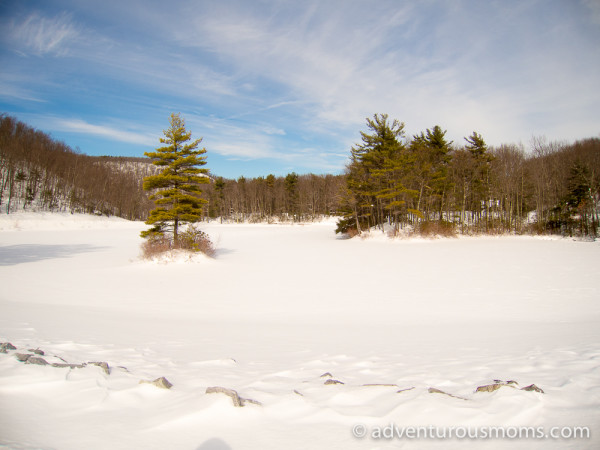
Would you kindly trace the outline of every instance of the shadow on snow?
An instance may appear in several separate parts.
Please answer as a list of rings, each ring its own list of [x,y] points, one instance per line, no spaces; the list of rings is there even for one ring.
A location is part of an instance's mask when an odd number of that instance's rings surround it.
[[[49,245],[27,244],[4,246],[0,247],[0,266],[9,266],[18,264],[35,262],[49,259],[70,257],[79,254],[101,250],[108,247],[99,247],[86,244],[65,244]]]

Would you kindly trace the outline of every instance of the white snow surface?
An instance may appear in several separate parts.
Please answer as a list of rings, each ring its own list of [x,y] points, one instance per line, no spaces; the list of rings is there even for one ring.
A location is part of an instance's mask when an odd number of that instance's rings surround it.
[[[201,224],[219,248],[216,258],[196,257],[149,262],[138,259],[143,223],[69,214],[14,214],[0,216],[0,342],[11,342],[19,349],[0,355],[0,446],[18,449],[347,449],[428,448],[600,448],[600,243],[529,237],[489,237],[425,240],[341,239],[334,234],[334,221],[303,225],[241,225]],[[375,439],[372,430],[393,425],[400,427],[475,427],[541,427],[546,434],[553,427],[589,427],[590,439]],[[33,348],[43,349],[47,362],[108,362],[110,375],[94,365],[71,369],[20,363],[13,354]],[[234,408],[229,396],[204,393],[209,386],[224,386],[263,404]],[[535,383],[545,394],[504,387],[492,393],[474,391],[496,380],[517,380],[520,388]],[[170,391],[138,382],[163,376],[174,384]],[[363,424],[368,436],[354,438],[353,427]],[[344,384],[324,385],[326,371]],[[457,396],[429,393],[430,386]]]

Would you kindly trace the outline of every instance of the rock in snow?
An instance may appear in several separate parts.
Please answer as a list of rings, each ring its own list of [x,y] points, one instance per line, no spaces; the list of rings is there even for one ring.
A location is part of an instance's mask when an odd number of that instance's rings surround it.
[[[16,350],[16,347],[9,342],[4,342],[6,343],[0,343],[0,353],[8,353],[8,350]]]
[[[475,392],[494,392],[502,387],[507,386],[516,389],[516,385],[517,387],[519,383],[513,380],[506,381],[498,380],[494,380],[494,383],[489,385],[478,386]],[[533,384],[520,389],[527,391],[533,391],[541,393],[545,392],[534,384]]]
[[[464,400],[468,400],[468,399],[461,397],[453,395],[443,391],[436,388],[430,387],[428,390],[429,393],[434,393],[447,395],[447,396],[455,398]]]
[[[33,355],[29,354],[19,353],[15,353],[15,356],[18,361],[23,362],[25,362]]]
[[[48,362],[44,359],[40,357],[32,356],[27,359],[26,364],[44,365],[48,365]]]
[[[224,394],[228,396],[232,399],[233,405],[235,407],[244,407],[246,402],[251,404],[262,405],[261,403],[255,400],[251,399],[247,399],[240,397],[236,391],[231,389],[226,388],[217,386],[213,387],[209,387],[205,390],[207,394],[214,393],[220,393]]]
[[[411,388],[406,388],[398,390],[396,393],[400,393],[408,391],[415,389],[415,387],[409,387]]]
[[[102,368],[107,375],[110,375],[110,366],[105,362],[88,362],[88,364],[94,365]]]
[[[495,384],[485,385],[477,387],[476,392],[493,392],[499,389],[504,386],[508,386],[514,388],[514,386],[502,383],[493,383]]]
[[[51,365],[52,367],[61,368],[68,368],[73,369],[78,368],[82,368],[86,367],[86,364],[85,363],[79,364],[59,363],[52,363]]]
[[[151,384],[157,387],[164,389],[169,389],[174,385],[168,381],[165,377],[161,377],[152,381],[142,380],[140,380],[139,384]]]
[[[544,394],[544,391],[540,388],[535,385],[536,384],[532,384],[530,385],[520,389],[522,390],[529,391],[533,391]]]

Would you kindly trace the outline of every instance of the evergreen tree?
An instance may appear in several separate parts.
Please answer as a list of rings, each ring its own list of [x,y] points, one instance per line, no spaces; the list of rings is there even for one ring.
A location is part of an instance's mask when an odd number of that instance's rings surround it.
[[[265,182],[267,187],[267,216],[273,216],[275,209],[275,195],[274,193],[275,189],[276,179],[273,174],[269,174],[266,178]]]
[[[448,166],[451,159],[450,154],[452,141],[448,142],[445,137],[447,130],[442,130],[440,126],[435,125],[432,130],[428,129],[423,133],[414,136],[411,145],[411,150],[416,159],[416,167],[415,174],[419,188],[419,196],[417,204],[417,209],[425,211],[427,219],[430,219],[429,214],[432,207],[437,203],[437,209],[440,221],[441,219],[446,195],[451,186],[448,177]]]
[[[484,155],[485,155],[488,147],[484,140],[482,136],[476,132],[473,132],[471,136],[464,138],[467,143],[466,147],[473,156],[477,159],[484,159]]]
[[[298,181],[298,176],[294,171],[286,176],[284,181],[285,185],[286,201],[286,208],[288,213],[292,214],[295,221],[298,211],[299,204]]]
[[[490,195],[491,175],[490,164],[493,159],[493,155],[488,151],[488,147],[483,138],[480,134],[473,132],[471,136],[464,138],[467,143],[465,147],[471,155],[473,162],[473,173],[471,174],[472,192],[474,196],[473,201],[474,203],[473,208],[476,212],[479,220],[483,211],[485,213],[485,231],[488,232],[491,206],[487,203],[491,200]]]
[[[221,223],[223,222],[224,208],[224,202],[225,196],[224,192],[226,184],[225,180],[221,177],[218,177],[215,181],[214,188],[216,192],[217,213],[220,217]]]
[[[577,161],[571,166],[568,181],[568,192],[566,198],[567,205],[574,209],[581,209],[589,200],[591,196],[590,172],[588,167],[579,161]]]
[[[408,208],[407,200],[415,196],[416,192],[406,188],[404,181],[412,166],[414,161],[407,152],[404,142],[404,124],[394,119],[390,124],[387,114],[375,114],[372,119],[366,119],[370,133],[361,132],[362,142],[351,149],[351,161],[348,167],[347,185],[342,204],[343,219],[338,224],[338,233],[355,226],[359,233],[362,227],[383,226],[384,222],[393,223],[397,228],[400,215],[407,212],[416,213],[413,209]]]
[[[591,176],[588,166],[577,160],[571,167],[568,182],[568,191],[564,202],[566,205],[569,217],[575,217],[579,224],[579,230],[582,235],[596,235],[596,224],[594,223],[593,206],[594,204],[592,195]]]
[[[151,211],[146,223],[153,227],[141,233],[144,238],[172,233],[173,243],[177,245],[179,229],[180,225],[198,222],[202,216],[202,207],[207,201],[201,197],[201,184],[209,183],[208,169],[199,167],[206,164],[206,148],[197,149],[203,138],[191,141],[191,132],[185,129],[185,120],[178,114],[171,114],[169,128],[163,131],[165,137],[159,141],[166,146],[157,148],[155,152],[146,152],[145,155],[153,160],[154,165],[163,168],[162,173],[144,178],[143,189],[154,192],[150,197],[157,207]]]

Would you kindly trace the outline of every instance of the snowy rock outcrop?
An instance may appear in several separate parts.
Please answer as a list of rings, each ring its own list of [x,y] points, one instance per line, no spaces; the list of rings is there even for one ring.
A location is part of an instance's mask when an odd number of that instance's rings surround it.
[[[512,380],[506,381],[498,380],[494,380],[494,383],[489,385],[478,386],[475,392],[493,392],[505,386],[510,387],[514,389],[518,389],[518,382]],[[542,389],[533,384],[519,389],[526,391],[532,391],[540,393],[545,393]]]
[[[107,374],[105,375],[110,375],[110,367],[107,362],[99,361],[95,362],[88,362],[88,364],[94,365],[99,367]]]
[[[440,394],[442,394],[450,397],[459,399],[463,400],[467,400],[466,398],[460,397],[446,392],[436,388],[430,387],[428,390],[429,393]]]
[[[220,393],[224,394],[228,396],[232,399],[233,405],[235,407],[241,407],[245,406],[245,403],[249,403],[257,405],[263,405],[257,401],[252,399],[248,399],[240,397],[238,393],[235,390],[217,386],[214,387],[208,387],[206,390],[206,394],[215,393]]]
[[[169,389],[174,385],[168,381],[165,377],[161,377],[152,381],[144,380],[140,380],[139,384],[150,384],[163,389]]]
[[[6,343],[0,343],[0,353],[8,353],[9,350],[16,350],[16,347],[9,342],[4,342]]]

